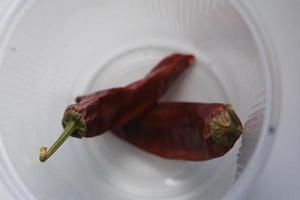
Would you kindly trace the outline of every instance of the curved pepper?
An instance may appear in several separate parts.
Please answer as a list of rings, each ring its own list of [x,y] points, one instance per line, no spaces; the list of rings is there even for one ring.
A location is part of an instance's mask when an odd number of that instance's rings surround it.
[[[92,137],[100,135],[109,130],[121,128],[124,125],[135,119],[152,107],[174,82],[187,68],[195,62],[195,57],[192,55],[173,54],[163,60],[154,67],[154,68],[145,78],[123,87],[114,88],[93,93],[89,95],[76,98],[77,103],[69,106],[66,110],[62,122],[65,130],[54,144],[48,151],[46,147],[40,147],[40,160],[43,162],[47,160],[60,146],[69,136],[80,138],[85,137]]]
[[[141,149],[155,155],[169,159],[200,161],[207,160],[221,156],[228,152],[233,146],[242,133],[242,125],[239,119],[230,105],[201,103],[183,103],[159,103],[149,111],[139,118],[131,122],[120,129],[113,131],[115,135]]]

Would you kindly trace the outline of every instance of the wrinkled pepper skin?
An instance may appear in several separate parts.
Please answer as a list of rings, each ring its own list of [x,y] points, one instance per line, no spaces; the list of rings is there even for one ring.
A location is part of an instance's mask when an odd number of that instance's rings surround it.
[[[126,86],[104,90],[76,98],[76,104],[68,106],[64,113],[62,124],[64,128],[63,132],[49,149],[44,146],[40,146],[40,151],[39,158],[41,162],[44,162],[53,155],[69,136],[80,138],[85,137],[92,137],[100,135],[107,131],[120,128],[138,117],[154,106],[159,99],[168,89],[181,74],[195,62],[195,59],[193,55],[172,54],[164,59],[159,63],[142,79]]]
[[[155,155],[169,159],[197,161],[209,160],[223,155],[231,149],[240,136],[242,131],[242,125],[240,121],[230,105],[211,103],[187,103],[157,103],[154,107],[139,118],[133,121],[121,128],[113,131],[115,135],[141,149]]]
[[[140,80],[123,87],[114,88],[93,93],[89,95],[78,97],[76,100],[76,104],[70,106],[66,109],[63,121],[64,127],[73,116],[69,113],[75,113],[79,114],[81,121],[85,126],[83,129],[78,128],[71,136],[78,137],[92,137],[97,136],[107,131],[120,128],[138,117],[152,107],[182,73],[196,61],[193,55],[173,54],[164,59],[154,67],[154,69],[144,78]]]

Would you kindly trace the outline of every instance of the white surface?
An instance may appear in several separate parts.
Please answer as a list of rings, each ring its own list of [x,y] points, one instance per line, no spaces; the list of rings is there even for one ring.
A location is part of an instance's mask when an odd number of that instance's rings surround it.
[[[299,129],[300,111],[300,94],[299,90],[300,82],[300,60],[299,56],[300,50],[300,28],[299,24],[300,16],[300,0],[263,0],[256,0],[257,6],[263,14],[264,19],[272,35],[282,68],[282,82],[284,90],[282,96],[282,107],[280,123],[277,137],[270,157],[267,164],[262,173],[253,184],[253,186],[247,195],[247,200],[263,200],[268,199],[279,200],[283,199],[292,200],[300,199],[300,177],[299,173],[300,167],[300,133]]]
[[[9,200],[12,199],[13,200],[14,199],[9,192],[9,191],[6,190],[5,187],[1,181],[0,182],[0,199],[3,200],[1,199],[5,200]]]
[[[282,80],[284,87],[284,92],[282,102],[281,122],[273,151],[266,167],[247,195],[248,200],[256,199],[299,199],[300,193],[300,178],[299,174],[300,164],[300,137],[297,124],[300,117],[300,109],[299,105],[300,99],[300,93],[295,92],[295,85],[300,85],[299,74],[300,69],[299,64],[300,41],[299,37],[300,33],[299,25],[299,19],[300,1],[296,0],[290,0],[286,1],[280,0],[263,0],[265,1],[256,0],[258,6],[271,32],[275,45],[278,50],[279,60],[284,68],[281,70],[283,75]],[[13,198],[6,192],[1,189],[2,185],[0,183],[0,199],[8,200]]]

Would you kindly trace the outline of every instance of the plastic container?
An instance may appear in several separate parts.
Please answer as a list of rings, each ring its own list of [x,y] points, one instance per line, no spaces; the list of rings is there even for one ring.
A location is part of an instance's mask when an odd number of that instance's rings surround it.
[[[10,7],[8,14],[2,17],[1,34],[0,99],[0,177],[2,181],[17,199],[106,199],[139,200],[186,199],[239,199],[258,172],[271,148],[278,119],[280,84],[278,73],[276,58],[261,20],[249,2],[243,1],[209,0],[118,0],[46,0],[44,1],[17,1]],[[142,77],[157,61],[174,51],[192,53],[197,56],[197,64],[180,79],[163,99],[179,101],[231,102],[245,125],[243,137],[226,156],[206,162],[189,162],[165,160],[148,154],[121,141],[108,133],[93,139],[69,139],[47,163],[40,163],[38,159],[38,151],[41,144],[50,145],[62,131],[61,120],[64,109],[79,94],[125,84]]]

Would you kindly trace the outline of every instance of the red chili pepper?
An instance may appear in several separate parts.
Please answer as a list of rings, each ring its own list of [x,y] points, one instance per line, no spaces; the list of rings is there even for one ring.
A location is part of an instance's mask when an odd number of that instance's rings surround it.
[[[139,118],[131,122],[120,129],[113,131],[115,135],[132,144],[148,152],[164,158],[171,159],[199,161],[207,160],[221,156],[228,152],[233,146],[242,133],[242,125],[239,119],[230,105],[201,103],[159,103],[149,111]]]
[[[124,125],[135,119],[152,107],[174,82],[187,68],[195,62],[195,59],[193,55],[188,55],[174,54],[162,60],[145,78],[128,85],[124,87],[114,88],[97,92],[89,95],[80,97],[76,99],[77,103],[69,106],[66,110],[63,119],[63,126],[65,129],[63,133],[49,150],[45,147],[41,147],[40,152],[40,159],[42,162],[48,159],[70,135],[78,138],[87,137],[93,137],[102,134],[107,131],[120,128]]]

